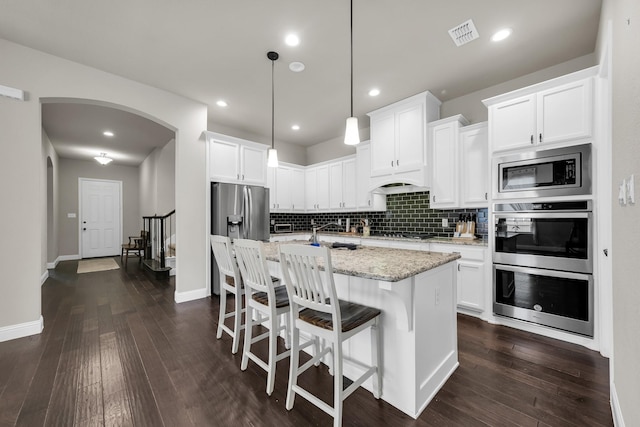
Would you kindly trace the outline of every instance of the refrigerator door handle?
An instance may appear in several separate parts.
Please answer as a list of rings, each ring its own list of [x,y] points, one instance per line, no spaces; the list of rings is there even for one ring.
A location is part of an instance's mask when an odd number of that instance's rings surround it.
[[[244,216],[250,220],[245,221],[243,229],[243,238],[246,239],[251,235],[250,227],[252,227],[251,220],[252,202],[251,191],[249,187],[245,186],[243,189],[244,203],[243,202],[244,212]]]

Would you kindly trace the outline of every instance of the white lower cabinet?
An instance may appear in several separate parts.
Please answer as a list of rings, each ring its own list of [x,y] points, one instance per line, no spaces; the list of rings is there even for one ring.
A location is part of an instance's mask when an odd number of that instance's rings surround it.
[[[461,254],[461,258],[457,260],[457,304],[459,309],[468,314],[479,315],[485,310],[485,282],[486,254],[489,250],[485,247],[471,247],[468,245],[456,245],[431,243],[430,250],[436,252],[450,253],[457,252]]]

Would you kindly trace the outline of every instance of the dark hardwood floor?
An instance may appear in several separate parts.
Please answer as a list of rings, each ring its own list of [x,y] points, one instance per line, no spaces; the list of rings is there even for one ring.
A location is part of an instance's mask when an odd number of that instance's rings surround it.
[[[59,263],[42,288],[42,309],[46,328],[40,335],[0,343],[0,426],[130,426],[286,426],[331,425],[331,418],[298,396],[293,411],[286,411],[285,402],[288,360],[279,362],[275,390],[271,398],[265,394],[266,374],[252,362],[244,373],[240,369],[241,354],[231,355],[231,339],[226,334],[220,341],[215,338],[218,308],[217,297],[175,305],[173,281],[157,281],[142,272],[134,260],[127,269],[76,275],[77,261]],[[470,317],[459,315],[459,334],[460,366],[419,418],[414,420],[362,389],[357,390],[344,404],[344,426],[613,426],[609,403],[608,360],[584,348],[512,329],[491,325]],[[311,369],[302,379],[329,400],[331,395],[331,378],[325,368]]]

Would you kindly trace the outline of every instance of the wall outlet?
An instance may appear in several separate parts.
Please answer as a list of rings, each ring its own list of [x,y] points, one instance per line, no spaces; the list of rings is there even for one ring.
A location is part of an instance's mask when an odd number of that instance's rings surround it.
[[[340,227],[342,224],[342,219],[338,219],[337,223]]]
[[[448,219],[446,218],[442,218],[442,227],[445,228],[449,226],[448,223]]]
[[[315,219],[311,219],[310,222],[310,223],[312,226],[315,225]]]

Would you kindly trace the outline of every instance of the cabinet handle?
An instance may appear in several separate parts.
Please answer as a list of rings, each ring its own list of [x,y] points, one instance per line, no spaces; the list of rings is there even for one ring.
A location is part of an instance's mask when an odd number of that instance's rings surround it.
[[[486,191],[484,196],[485,200],[488,200],[488,194]]]
[[[530,143],[533,144],[534,142],[533,138],[533,134],[531,134],[530,137]]]
[[[399,160],[396,160],[396,166],[399,166]]]
[[[369,207],[370,205],[371,207],[371,200],[370,199],[367,201]]]
[[[436,196],[434,194],[433,198],[433,202],[437,201],[436,200]]]
[[[539,137],[539,142],[542,142],[542,135],[540,132]]]
[[[237,174],[237,180],[240,180],[240,176],[241,175]]]
[[[392,159],[391,163],[391,167],[395,166],[394,165],[394,161]]]
[[[457,270],[460,271],[460,265],[458,262],[457,266]]]
[[[242,179],[244,182],[245,178],[244,173],[242,176]]]

